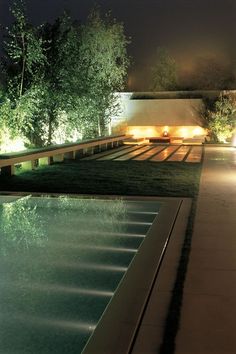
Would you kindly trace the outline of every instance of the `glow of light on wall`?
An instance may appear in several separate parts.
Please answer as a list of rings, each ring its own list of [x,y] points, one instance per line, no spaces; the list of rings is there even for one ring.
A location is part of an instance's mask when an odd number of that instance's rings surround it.
[[[153,127],[128,127],[128,134],[134,135],[132,136],[135,138],[144,138],[151,137],[159,135],[158,134],[155,128]]]
[[[180,136],[182,136],[184,138],[186,138],[190,136],[191,135],[188,129],[184,127],[180,128],[179,131]]]
[[[163,135],[170,136],[177,136],[185,138],[191,138],[196,137],[196,138],[206,134],[206,130],[203,128],[199,126],[128,126],[127,129],[127,134],[133,135],[134,138],[145,138],[159,136],[165,136]]]
[[[134,138],[137,138],[144,137],[145,134],[144,133],[142,129],[143,128],[139,128],[137,127],[133,128],[129,127],[128,135],[129,134],[133,135]]]
[[[143,137],[151,137],[156,136],[156,130],[155,129],[150,127],[151,128],[148,128],[144,130],[145,136]]]
[[[232,144],[235,148],[236,146],[236,132],[235,132],[232,139]]]
[[[193,129],[193,135],[196,136],[201,135],[205,135],[205,130],[204,129],[200,127],[197,127]]]

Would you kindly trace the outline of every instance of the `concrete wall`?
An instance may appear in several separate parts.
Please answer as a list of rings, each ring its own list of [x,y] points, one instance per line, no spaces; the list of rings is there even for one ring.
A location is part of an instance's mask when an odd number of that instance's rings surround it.
[[[164,96],[160,98],[156,95],[150,93],[151,97],[146,94],[120,93],[121,110],[120,114],[112,119],[112,128],[114,133],[125,133],[132,134],[137,137],[158,136],[163,134],[163,131],[167,130],[170,135],[182,136],[187,137],[192,137],[196,135],[202,135],[206,133],[202,128],[202,120],[200,112],[204,109],[203,98],[181,98],[172,98],[176,96]]]

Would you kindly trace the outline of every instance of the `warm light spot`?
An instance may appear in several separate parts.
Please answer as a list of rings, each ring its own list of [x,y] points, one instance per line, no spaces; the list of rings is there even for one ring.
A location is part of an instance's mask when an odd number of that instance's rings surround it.
[[[127,134],[133,135],[134,138],[144,138],[162,136],[177,136],[185,138],[192,138],[200,136],[205,136],[207,131],[203,128],[199,126],[129,126],[127,129]]]
[[[236,147],[236,130],[235,130],[232,137],[232,146]]]
[[[156,132],[154,128],[150,127],[146,129],[145,133],[145,137],[151,137],[156,136]]]
[[[153,127],[147,126],[137,126],[133,127],[128,127],[128,134],[134,135],[132,136],[135,138],[145,138],[149,137],[158,136],[158,132],[156,130],[154,126]]]
[[[141,128],[135,127],[136,128],[129,127],[129,131],[128,134],[133,135],[134,138],[139,138],[144,137],[144,134]]]
[[[38,316],[31,316],[27,314],[20,313],[14,312],[15,313],[11,316],[15,321],[19,321],[22,323],[27,323],[28,325],[39,326],[44,328],[51,327],[58,328],[69,331],[86,332],[91,332],[95,330],[96,324],[92,322],[86,322],[73,320],[75,321],[73,321],[55,318],[55,319],[51,318],[47,318]]]
[[[205,135],[205,130],[204,129],[200,127],[197,127],[193,129],[193,135],[196,136],[201,135]]]
[[[183,127],[179,129],[180,136],[185,137],[183,138],[189,137],[189,132],[187,128]]]

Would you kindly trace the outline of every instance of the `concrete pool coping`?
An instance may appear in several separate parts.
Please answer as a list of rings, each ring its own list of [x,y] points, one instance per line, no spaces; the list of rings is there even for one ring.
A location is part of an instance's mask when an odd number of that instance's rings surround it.
[[[89,195],[70,195],[66,195],[73,198],[86,198],[109,199],[120,198],[130,201],[153,201],[164,202],[166,210],[160,212],[162,219],[157,222],[152,232],[157,233],[156,226],[163,231],[168,233],[163,249],[159,258],[154,260],[154,273],[149,275],[149,284],[143,296],[144,302],[138,298],[135,299],[139,306],[139,314],[135,313],[136,323],[134,324],[131,319],[132,312],[137,311],[136,306],[133,302],[132,295],[127,294],[127,290],[123,295],[123,303],[124,305],[124,296],[128,295],[129,299],[126,316],[118,319],[119,325],[119,335],[117,335],[117,328],[111,318],[115,314],[119,313],[119,309],[122,305],[121,303],[113,307],[110,313],[106,310],[97,331],[99,339],[96,334],[92,336],[88,346],[84,349],[83,353],[95,354],[119,354],[132,353],[137,354],[146,353],[157,353],[162,341],[163,332],[176,275],[187,224],[189,212],[191,207],[191,199],[187,198],[173,198],[133,196]],[[0,196],[7,196],[5,195],[18,196],[31,195],[34,197],[48,195],[57,197],[63,193],[52,194],[44,193],[14,193],[0,192]],[[142,262],[137,273],[136,270],[136,280],[133,285],[129,278],[127,283],[130,289],[138,282],[140,275],[140,271],[145,277],[146,271],[141,268]],[[136,290],[138,294],[144,290],[142,286],[139,290],[138,286]],[[149,257],[144,257],[145,267]],[[170,226],[166,229],[167,222]],[[140,312],[140,300],[142,304]],[[167,214],[171,214],[171,225],[170,222],[170,215]],[[149,251],[155,252],[149,248]],[[107,342],[104,347],[104,341]]]
[[[177,198],[182,200],[181,206],[176,217],[166,250],[158,273],[152,288],[149,300],[138,332],[136,336],[136,340],[130,353],[135,354],[158,354],[160,351],[170,304],[172,297],[180,259],[185,237],[187,225],[192,203],[191,198]],[[176,199],[174,198],[162,198],[165,199]]]

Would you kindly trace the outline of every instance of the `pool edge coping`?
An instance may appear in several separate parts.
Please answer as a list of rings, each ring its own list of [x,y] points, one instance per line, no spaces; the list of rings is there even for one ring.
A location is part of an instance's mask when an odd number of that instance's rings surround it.
[[[143,319],[136,341],[131,351],[126,354],[139,354],[143,353],[156,354],[161,354],[161,347],[165,330],[166,323],[169,312],[169,307],[171,303],[174,288],[177,277],[179,262],[181,259],[182,249],[184,245],[185,237],[192,204],[192,198],[179,198],[183,201],[176,218],[168,244],[166,248],[162,263],[153,288]],[[156,316],[154,320],[150,317],[150,309],[155,307],[155,313],[161,313],[161,317]],[[159,301],[154,299],[158,293]]]

